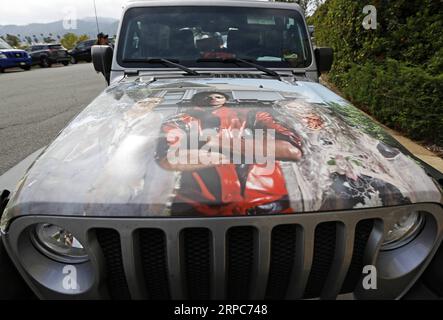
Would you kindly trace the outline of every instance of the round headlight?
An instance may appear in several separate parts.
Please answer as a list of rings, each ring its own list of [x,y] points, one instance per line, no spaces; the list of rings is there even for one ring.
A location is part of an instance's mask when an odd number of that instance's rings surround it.
[[[424,221],[423,217],[420,213],[416,212],[411,212],[400,217],[399,219],[386,234],[381,249],[383,251],[396,249],[407,244],[413,240],[419,233],[424,225]]]
[[[81,243],[75,238],[71,232],[55,225],[49,224],[38,224],[35,229],[31,238],[38,249],[44,254],[50,258],[62,263],[81,263],[89,260],[88,254]]]

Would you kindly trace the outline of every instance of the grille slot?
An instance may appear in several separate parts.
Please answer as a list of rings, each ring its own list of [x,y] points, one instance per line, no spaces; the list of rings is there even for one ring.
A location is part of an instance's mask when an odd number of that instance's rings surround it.
[[[254,227],[235,227],[228,230],[227,237],[227,299],[238,300],[249,298],[251,283],[251,275],[253,271],[255,250],[254,237]]]
[[[282,225],[277,227],[272,231],[271,248],[271,260],[268,284],[266,295],[266,299],[273,300],[280,300],[285,298],[289,283],[292,269],[295,262],[296,252],[296,233],[297,225]]]
[[[210,286],[211,264],[211,232],[207,229],[195,228],[197,229],[187,229],[182,232],[183,242],[183,247],[185,264],[184,267],[185,271],[186,287],[189,299],[198,300],[205,300],[210,299]]]
[[[159,229],[141,229],[139,232],[139,243],[142,267],[145,283],[149,297],[154,300],[163,300],[170,299],[168,272],[166,249],[166,237],[163,231]]]
[[[342,287],[341,293],[348,293],[354,291],[355,288],[361,276],[364,265],[364,256],[366,248],[367,243],[374,226],[374,220],[368,220],[363,220],[358,223],[356,227],[353,254],[350,266]]]
[[[116,230],[110,229],[96,229],[96,236],[101,247],[103,255],[105,259],[106,269],[106,280],[111,298],[118,300],[127,300],[131,298],[128,287],[124,270],[121,251],[120,236]]]
[[[321,296],[320,295],[326,280],[334,258],[336,242],[336,222],[328,222],[326,223],[321,223],[316,227],[314,245],[314,253],[312,265],[304,297],[305,299],[309,299]]]

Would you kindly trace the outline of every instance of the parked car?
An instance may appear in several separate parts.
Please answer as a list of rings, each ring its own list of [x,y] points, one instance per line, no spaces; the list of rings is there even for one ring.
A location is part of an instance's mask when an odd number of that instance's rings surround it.
[[[368,117],[348,102],[319,83],[319,73],[331,69],[333,54],[330,48],[313,48],[302,9],[294,3],[247,1],[210,1],[184,0],[131,2],[126,8],[121,22],[115,53],[111,46],[93,46],[92,53],[94,68],[103,74],[110,85],[63,130],[51,144],[26,161],[33,166],[22,164],[8,173],[11,184],[18,183],[14,192],[3,191],[3,212],[0,225],[2,242],[13,265],[37,297],[47,299],[289,299],[336,298],[349,297],[357,299],[399,299],[424,287],[436,297],[443,296],[443,268],[441,243],[443,235],[443,175],[411,154]],[[0,278],[5,295],[9,292]]]
[[[108,40],[111,47],[115,47],[115,43],[116,39],[115,37],[109,37],[109,38]]]
[[[39,45],[34,45],[29,49],[29,53],[31,56],[33,65],[39,65],[44,68],[50,67],[54,64],[62,63],[65,66],[69,65],[70,57],[68,54],[68,51],[60,44],[37,44]]]
[[[31,66],[32,60],[28,53],[26,51],[12,48],[10,45],[1,39],[0,40],[0,72],[4,72],[5,69],[19,67],[26,71],[30,70]]]
[[[88,63],[92,61],[91,50],[92,46],[96,44],[96,40],[88,40],[78,43],[72,50],[68,51],[69,54],[71,58],[71,59],[70,63],[75,64],[80,61],[84,61],[88,62]]]

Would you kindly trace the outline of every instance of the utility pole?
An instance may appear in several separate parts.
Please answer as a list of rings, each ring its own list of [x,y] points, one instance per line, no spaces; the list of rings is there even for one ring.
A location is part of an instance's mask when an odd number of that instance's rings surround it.
[[[97,33],[100,33],[98,19],[96,6],[96,2],[97,1],[93,0],[94,6],[95,14],[97,29]]]

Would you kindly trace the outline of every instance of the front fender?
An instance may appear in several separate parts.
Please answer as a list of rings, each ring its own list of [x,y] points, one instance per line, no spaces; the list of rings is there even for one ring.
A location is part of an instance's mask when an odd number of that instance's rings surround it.
[[[19,182],[24,176],[28,170],[43,151],[45,148],[41,148],[30,155],[16,165],[1,176],[0,177],[0,193],[1,197],[0,206],[0,218],[5,208],[7,200],[11,192],[15,190]]]
[[[2,233],[0,231],[0,281],[1,285],[0,290],[0,300],[7,300],[18,299],[22,300],[35,298],[35,297],[31,290],[27,285],[12,262],[4,245]],[[15,189],[18,183],[23,177],[44,149],[43,147],[27,157],[0,177],[0,219],[8,202],[11,191]]]

